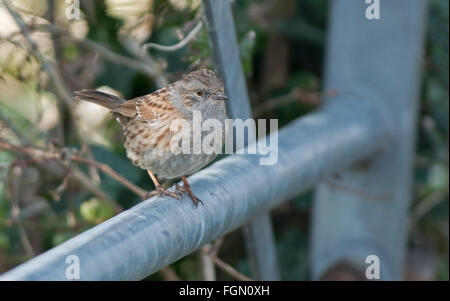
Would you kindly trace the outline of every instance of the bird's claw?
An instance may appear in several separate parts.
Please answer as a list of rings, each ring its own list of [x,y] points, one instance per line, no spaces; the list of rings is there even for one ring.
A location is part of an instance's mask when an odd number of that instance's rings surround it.
[[[201,203],[203,206],[203,202],[193,194],[191,190],[185,187],[178,184],[175,185],[175,189],[178,193],[182,194],[187,192],[190,198],[194,204],[194,207],[197,208],[199,203]]]
[[[181,193],[172,191],[170,191],[161,187],[157,187],[155,190],[151,191],[146,194],[145,199],[147,199],[154,196],[168,196],[172,197],[176,199],[180,199],[181,197]]]

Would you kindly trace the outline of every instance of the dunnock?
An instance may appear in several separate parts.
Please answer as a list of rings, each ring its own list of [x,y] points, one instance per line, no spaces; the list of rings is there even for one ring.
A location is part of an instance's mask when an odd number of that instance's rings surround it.
[[[182,192],[187,192],[196,207],[200,201],[192,192],[185,176],[189,175],[194,173],[209,163],[216,157],[216,153],[208,154],[204,153],[196,154],[175,153],[171,151],[170,143],[173,133],[170,128],[172,121],[179,119],[187,120],[192,127],[194,111],[201,112],[202,119],[216,119],[224,126],[224,121],[227,117],[225,102],[228,98],[224,93],[223,81],[211,70],[202,69],[188,74],[180,80],[150,94],[129,100],[124,100],[113,95],[95,90],[83,90],[75,92],[76,98],[95,103],[110,109],[113,114],[122,126],[124,132],[123,141],[128,157],[134,165],[138,166],[147,171],[155,186],[156,189],[146,196],[165,195],[180,198]],[[171,179],[181,177],[184,184],[183,188],[176,184],[176,191],[170,191],[162,188],[154,174],[161,178]],[[223,144],[225,138],[223,133],[220,148]],[[202,140],[205,136],[202,131]],[[192,146],[192,134],[190,140]]]

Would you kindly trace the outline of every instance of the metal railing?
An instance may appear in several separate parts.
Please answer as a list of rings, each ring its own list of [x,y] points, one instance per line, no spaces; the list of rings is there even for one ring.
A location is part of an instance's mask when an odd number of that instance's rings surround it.
[[[292,122],[270,138],[278,140],[278,163],[267,166],[259,165],[259,155],[231,155],[188,178],[192,188],[205,205],[195,209],[187,197],[180,200],[164,197],[154,197],[67,241],[0,276],[0,280],[66,280],[66,256],[75,255],[80,259],[80,280],[135,280],[142,279],[199,248],[203,245],[255,219],[265,229],[262,235],[248,235],[252,245],[260,246],[251,251],[260,279],[278,278],[269,211],[273,208],[312,187],[332,173],[340,172],[343,186],[367,190],[369,195],[359,194],[322,183],[319,187],[314,208],[312,247],[312,276],[317,278],[334,263],[345,258],[361,258],[373,252],[388,263],[381,273],[382,279],[400,279],[406,217],[410,185],[420,58],[420,50],[422,46],[424,6],[420,0],[382,2],[381,20],[364,20],[365,1],[335,0],[331,16],[326,89],[337,89],[339,94],[318,111]],[[228,1],[203,0],[217,67],[225,79],[227,92],[233,101],[230,111],[233,117],[247,118],[250,114],[234,30]],[[225,38],[232,39],[223,44],[232,46],[228,53],[220,43]],[[364,161],[366,168],[351,168]],[[371,198],[381,193],[383,198]],[[266,244],[268,251],[260,249]]]
[[[420,0],[380,1],[380,19],[367,20],[365,12],[369,5],[362,1],[332,0],[328,37],[326,71],[324,90],[335,89],[339,91],[349,91],[379,105],[387,117],[383,125],[388,127],[390,138],[384,150],[362,164],[341,171],[336,186],[325,182],[318,186],[314,202],[313,213],[311,256],[311,269],[313,278],[318,279],[330,267],[340,261],[346,260],[364,269],[366,265],[365,260],[368,255],[377,255],[380,261],[381,279],[402,279],[407,235],[407,214],[412,195],[412,171],[415,145],[416,125],[425,22],[426,1]]]
[[[245,79],[242,67],[230,2],[224,1],[204,0],[203,3],[211,47],[213,51],[214,60],[216,68],[225,80],[226,89],[228,94],[233,101],[229,102],[228,109],[230,117],[245,120],[252,117]],[[252,219],[248,224],[244,225],[244,235],[252,274],[255,279],[266,280],[280,280],[279,270],[277,261],[270,214],[266,212]]]

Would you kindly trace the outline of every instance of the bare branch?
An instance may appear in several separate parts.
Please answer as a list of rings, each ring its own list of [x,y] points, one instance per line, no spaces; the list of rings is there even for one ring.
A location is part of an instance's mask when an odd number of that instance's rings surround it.
[[[43,68],[49,75],[51,79],[56,91],[62,100],[69,108],[73,107],[72,97],[62,80],[58,70],[51,61],[47,60],[42,54],[39,50],[36,42],[32,39],[29,31],[26,25],[18,13],[12,9],[7,0],[2,0],[6,8],[15,21],[19,27],[21,32],[25,39],[28,43],[30,50],[33,55],[41,64]],[[70,114],[73,114],[72,110],[70,110]]]
[[[0,140],[0,149],[3,149],[24,154],[33,158],[42,160],[43,159],[47,160],[52,159],[61,161],[68,160],[79,163],[90,165],[95,167],[116,180],[140,197],[144,199],[146,192],[121,176],[107,165],[99,162],[76,155],[70,154],[70,152],[54,152],[33,148],[16,146],[4,141]],[[73,170],[71,176],[73,176],[85,186],[91,190],[100,188],[94,188],[96,186],[81,176],[81,172],[77,170]],[[121,211],[121,209],[117,209],[117,204],[114,203],[117,210]],[[100,193],[100,195],[105,195],[105,193]],[[99,190],[95,193],[99,194]],[[106,199],[110,199],[108,196]]]
[[[23,136],[21,132],[13,126],[12,122],[0,111],[0,123],[3,123],[4,127],[10,129],[17,138],[21,143],[22,145],[26,145],[29,144],[27,139]]]
[[[218,251],[223,241],[223,237],[220,237],[217,239],[212,243],[210,243],[201,248],[202,253],[206,255],[222,270],[231,276],[239,280],[244,281],[252,281],[254,280],[250,278],[241,273],[228,264],[226,263],[217,256]]]
[[[255,116],[260,116],[265,113],[269,111],[289,103],[298,102],[315,106],[321,104],[323,98],[332,97],[336,95],[337,91],[334,90],[322,92],[315,92],[305,91],[295,87],[292,91],[287,94],[270,99],[263,102],[255,107],[252,111]]]
[[[154,73],[153,77],[158,88],[162,88],[168,84],[168,81],[162,70],[161,71],[158,65],[150,55],[149,53],[142,48],[136,40],[132,39],[127,36],[121,36],[119,40],[126,49],[135,57],[145,64],[151,67]]]
[[[43,69],[48,73],[55,90],[55,92],[62,101],[67,106],[71,122],[74,126],[76,135],[82,146],[82,150],[86,152],[89,157],[93,156],[84,138],[80,133],[76,125],[75,107],[74,104],[72,94],[64,82],[58,68],[56,68],[54,62],[47,60],[39,50],[36,42],[32,39],[27,26],[18,13],[12,9],[7,0],[2,0],[5,6],[19,27],[25,39],[28,43],[30,50],[33,55],[40,63]],[[99,178],[96,170],[90,169],[90,172],[95,180]]]
[[[179,281],[181,280],[174,270],[170,267],[166,267],[162,269],[159,272],[163,278],[164,280],[169,281]]]
[[[81,163],[93,166],[97,168],[117,181],[133,192],[137,195],[142,198],[144,198],[146,194],[146,191],[140,188],[124,178],[115,171],[112,168],[105,164],[98,162],[94,160],[75,155],[73,155],[68,158],[71,160],[78,163]]]
[[[21,213],[20,212],[20,207],[18,201],[16,197],[17,193],[22,190],[16,185],[13,185],[12,181],[9,181],[9,185],[7,185],[7,191],[9,191],[11,203],[11,213],[13,224],[17,226],[19,233],[20,240],[24,249],[26,253],[29,257],[34,257],[35,253],[33,249],[29,238],[20,218]],[[14,175],[16,167],[12,167],[11,171]],[[22,171],[18,168],[19,172]]]
[[[81,46],[88,48],[97,53],[102,57],[113,62],[136,70],[141,73],[145,74],[151,78],[158,78],[160,75],[160,71],[155,69],[155,68],[147,63],[128,57],[118,54],[99,44],[90,40],[86,39],[77,39],[70,36],[65,36],[67,37]]]
[[[54,200],[57,202],[61,199],[61,196],[68,186],[69,182],[69,179],[71,175],[71,169],[69,168],[66,174],[63,179],[62,183],[55,189],[54,190],[50,190],[49,192]]]
[[[212,254],[208,254],[208,255],[217,266],[222,270],[231,276],[241,281],[254,281],[254,280],[246,276],[238,271],[228,264],[223,261],[218,257]]]
[[[103,58],[117,64],[133,69],[146,75],[157,82],[158,87],[162,87],[168,84],[167,80],[162,72],[152,58],[144,51],[138,47],[136,49],[137,42],[136,42],[123,36],[121,41],[127,49],[130,52],[139,59],[136,59],[119,54],[98,43],[88,39],[75,38],[68,31],[53,24],[41,24],[33,26],[34,30],[44,31],[61,35],[65,38],[81,46],[94,52]]]
[[[361,189],[342,185],[336,181],[330,178],[326,178],[328,179],[324,179],[324,180],[329,186],[339,190],[345,191],[363,198],[370,199],[375,199],[383,200],[387,199],[391,197],[391,193],[381,193],[377,194],[369,193]]]
[[[215,281],[216,277],[215,264],[207,253],[202,250],[205,249],[210,249],[212,244],[208,244],[204,246],[204,247],[199,253],[200,265],[202,273],[202,276],[203,280],[208,281]]]
[[[114,208],[116,213],[121,213],[122,209],[109,195],[93,182],[93,181],[77,168],[72,168],[70,176],[73,179],[84,188],[95,196],[110,203]]]
[[[187,45],[197,34],[201,29],[203,25],[203,21],[199,21],[197,25],[192,29],[186,37],[179,42],[173,45],[168,46],[156,44],[157,43],[147,43],[142,46],[144,50],[146,50],[152,48],[162,51],[169,52],[175,51]]]
[[[430,194],[417,204],[413,210],[411,214],[409,225],[410,229],[414,228],[420,220],[422,218],[429,212],[439,204],[447,197],[449,192],[448,187],[444,187],[446,188],[437,190]]]

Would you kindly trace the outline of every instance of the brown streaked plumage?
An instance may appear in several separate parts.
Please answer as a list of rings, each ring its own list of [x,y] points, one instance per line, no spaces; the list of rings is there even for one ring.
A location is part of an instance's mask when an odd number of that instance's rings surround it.
[[[133,164],[147,170],[157,189],[148,195],[168,195],[179,199],[181,192],[187,192],[196,206],[200,201],[192,192],[185,177],[197,171],[209,163],[215,158],[216,154],[176,154],[171,152],[170,143],[172,136],[170,126],[173,121],[179,119],[187,120],[192,125],[193,111],[201,111],[203,120],[214,118],[222,123],[222,127],[227,116],[224,102],[227,98],[224,93],[223,81],[211,70],[202,69],[188,74],[178,81],[147,95],[128,100],[122,99],[107,93],[95,90],[83,90],[75,92],[76,99],[92,102],[110,109],[123,128],[123,142],[127,151],[127,155]],[[177,186],[177,192],[169,191],[162,188],[154,174],[162,178],[174,179],[181,176],[185,187]],[[222,145],[225,138],[222,134]],[[202,140],[205,135],[202,131]]]

